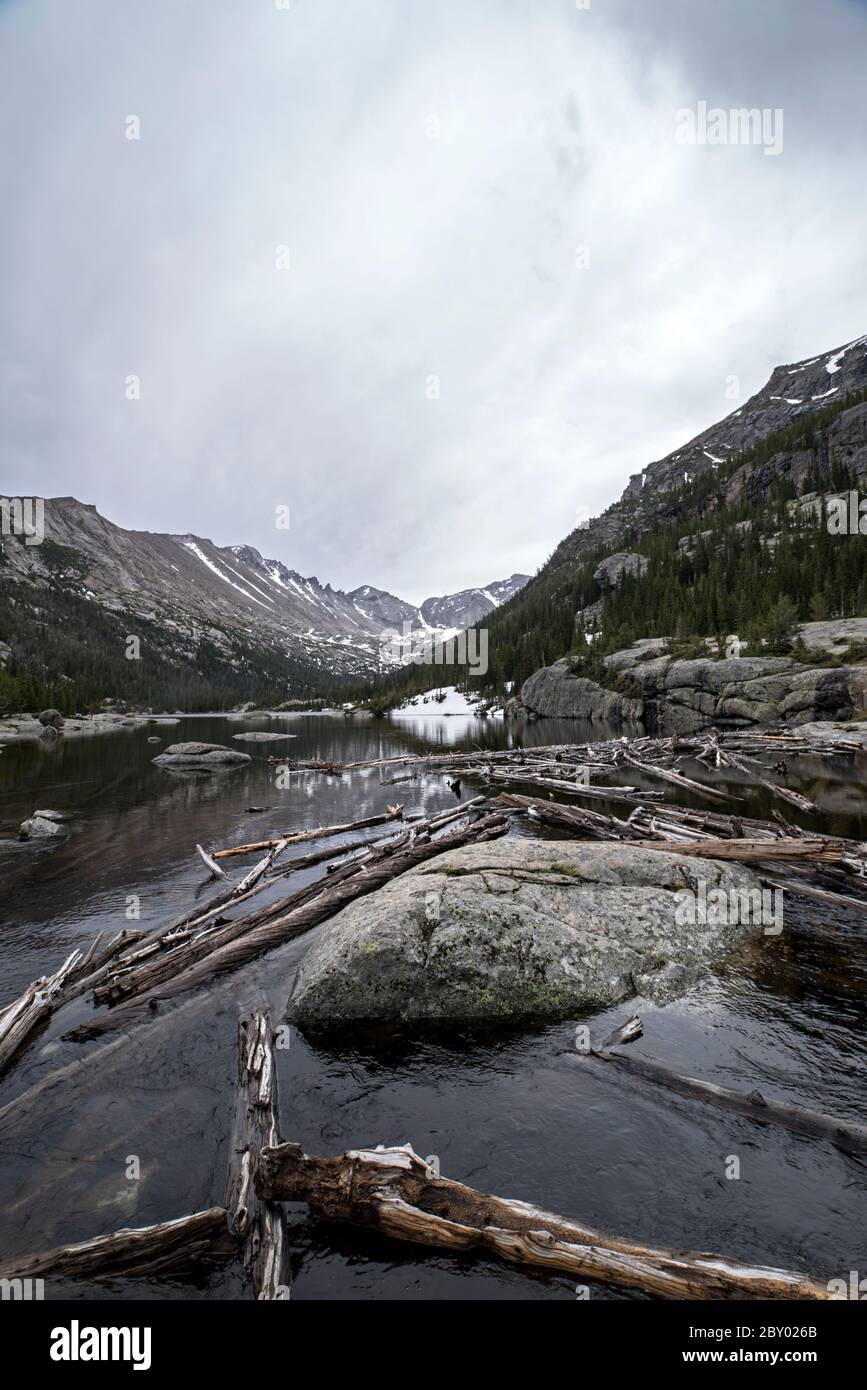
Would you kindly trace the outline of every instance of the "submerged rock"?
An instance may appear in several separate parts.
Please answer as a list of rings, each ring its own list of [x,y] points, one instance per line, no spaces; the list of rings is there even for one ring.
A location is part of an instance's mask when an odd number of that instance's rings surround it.
[[[244,763],[252,761],[249,755],[220,744],[190,741],[172,745],[151,761],[158,765],[171,766],[210,767]]]
[[[324,927],[301,964],[289,1006],[289,1016],[299,1024],[329,1026],[348,1020],[391,1020],[564,1018],[640,994],[660,1002],[679,994],[742,939],[762,929],[749,920],[733,926],[688,921],[683,895],[721,889],[727,894],[757,893],[760,881],[743,866],[613,844],[513,840],[457,849],[396,879],[375,894],[349,905]],[[751,918],[741,908],[724,916]]]

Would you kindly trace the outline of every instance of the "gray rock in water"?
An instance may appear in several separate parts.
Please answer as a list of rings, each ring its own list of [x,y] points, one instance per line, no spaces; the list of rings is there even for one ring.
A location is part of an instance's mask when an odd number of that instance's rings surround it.
[[[19,839],[23,841],[29,840],[50,838],[66,833],[62,822],[67,818],[63,813],[50,810],[36,810],[31,817],[22,823],[19,830]]]
[[[57,729],[62,729],[64,725],[64,718],[58,710],[54,709],[46,709],[38,715],[39,722],[45,727],[51,727]]]
[[[400,876],[378,892],[345,908],[323,929],[302,962],[289,1005],[289,1016],[299,1024],[329,1026],[350,1020],[508,1019],[573,1017],[591,1007],[603,1007],[640,993],[661,1002],[680,993],[743,938],[760,930],[741,906],[726,916],[748,919],[737,925],[684,924],[684,894],[717,889],[738,894],[759,892],[759,879],[746,867],[620,845],[520,840],[505,840],[451,851],[432,863]]]
[[[194,741],[173,744],[163,753],[153,759],[154,764],[167,766],[214,767],[251,762],[251,756],[223,745]]]

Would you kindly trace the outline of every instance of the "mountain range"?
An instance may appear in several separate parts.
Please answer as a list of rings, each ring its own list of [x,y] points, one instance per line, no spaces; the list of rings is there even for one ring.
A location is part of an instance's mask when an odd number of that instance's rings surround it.
[[[0,704],[5,671],[27,672],[60,702],[80,705],[111,681],[132,700],[173,700],[187,708],[218,707],[241,694],[266,697],[333,693],[340,685],[376,682],[380,691],[416,689],[448,678],[432,667],[399,666],[390,636],[412,630],[416,643],[436,641],[486,619],[491,663],[481,684],[500,691],[572,650],[591,629],[598,650],[642,636],[733,632],[785,596],[801,618],[867,613],[867,553],[862,542],[842,549],[802,528],[816,497],[834,488],[867,487],[867,335],[839,347],[775,368],[765,386],[695,438],[633,474],[618,501],[565,537],[532,580],[522,574],[415,605],[370,585],[344,593],[243,545],[220,547],[201,537],[123,530],[72,497],[45,500],[45,540],[39,546],[5,535],[0,552]],[[138,670],[118,656],[125,637],[138,633],[148,659]]]
[[[529,577],[521,574],[446,596],[434,596],[417,606],[375,587],[363,585],[347,593],[300,573],[246,545],[220,547],[200,536],[126,530],[103,517],[94,506],[70,497],[44,498],[44,538],[41,544],[25,544],[20,537],[5,536],[0,553],[0,579],[17,588],[19,604],[59,596],[79,600],[119,619],[127,635],[147,630],[151,644],[158,633],[163,650],[194,661],[203,642],[215,657],[234,665],[243,649],[264,649],[291,662],[293,675],[306,672],[306,684],[323,677],[369,677],[397,660],[392,635],[411,631],[415,643],[441,640],[480,620],[518,591]]]

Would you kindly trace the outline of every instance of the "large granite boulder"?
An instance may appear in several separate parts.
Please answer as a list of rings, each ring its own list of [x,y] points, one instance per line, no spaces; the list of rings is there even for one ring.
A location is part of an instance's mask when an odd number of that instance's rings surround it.
[[[48,728],[53,728],[59,730],[64,727],[64,718],[60,711],[51,708],[42,711],[38,717],[39,723]]]
[[[566,1018],[640,994],[661,1003],[681,992],[740,941],[763,928],[751,923],[723,926],[689,920],[683,903],[701,892],[758,893],[759,880],[743,866],[620,845],[509,839],[455,850],[392,881],[380,891],[345,908],[321,930],[302,963],[289,1004],[289,1016],[299,1024],[329,1026],[352,1020],[390,1020]]]
[[[569,658],[564,658],[528,677],[522,688],[521,700],[527,710],[544,717],[573,717],[601,723],[640,723],[643,715],[643,703],[601,686],[591,680],[573,673]]]
[[[172,745],[152,760],[159,766],[218,767],[251,762],[250,755],[219,744],[194,741],[189,741]]]
[[[649,567],[649,559],[634,552],[619,552],[609,556],[600,563],[594,573],[594,579],[604,591],[609,592],[621,584],[625,576],[642,577]]]

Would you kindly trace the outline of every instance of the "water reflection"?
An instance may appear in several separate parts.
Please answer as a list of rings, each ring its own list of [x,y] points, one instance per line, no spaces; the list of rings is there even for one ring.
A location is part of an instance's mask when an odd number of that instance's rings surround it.
[[[278,1053],[285,1136],[323,1153],[363,1144],[412,1142],[419,1153],[439,1155],[444,1174],[650,1241],[706,1249],[831,1277],[863,1263],[862,1233],[867,1223],[867,1169],[826,1145],[769,1130],[618,1079],[580,1063],[572,1021],[547,1027],[367,1030],[327,1040],[293,1030],[290,1048]],[[400,769],[365,769],[334,777],[295,773],[280,787],[275,770],[287,756],[344,762],[449,748],[526,746],[600,736],[602,730],[553,721],[514,726],[492,719],[351,720],[338,716],[295,716],[290,721],[187,719],[163,735],[164,743],[199,738],[230,744],[233,732],[279,727],[299,735],[289,746],[241,744],[253,761],[231,774],[177,778],[154,766],[148,727],[42,748],[10,744],[0,758],[0,820],[7,836],[38,806],[72,813],[71,835],[62,845],[20,845],[10,838],[0,848],[1,912],[0,1005],[97,931],[123,928],[128,897],[138,896],[145,928],[167,920],[209,888],[194,843],[210,848],[380,813],[396,800],[423,814],[455,806],[454,792],[436,769],[393,782]],[[233,1084],[237,1011],[267,1002],[279,1019],[310,938],[302,938],[170,1007],[114,1046],[65,1044],[59,1035],[86,1014],[85,1002],[66,1007],[0,1084],[0,1105],[68,1061],[92,1057],[71,1085],[53,1087],[33,1113],[0,1130],[0,1247],[6,1252],[33,1250],[139,1222],[166,1219],[223,1199]],[[645,1056],[745,1091],[755,1087],[825,1110],[867,1119],[863,1086],[867,960],[862,924],[821,906],[802,904],[787,912],[783,936],[746,947],[696,993],[665,1010],[642,1004]],[[534,1279],[495,1264],[420,1252],[349,1231],[327,1231],[301,1213],[293,1218],[294,1298],[575,1297],[559,1277]],[[817,797],[822,814],[792,819],[864,838],[863,762],[806,760],[790,769],[790,784]],[[149,1282],[147,1296],[231,1298],[245,1293],[240,1273],[232,1268],[195,1286]],[[774,803],[733,774],[745,814],[769,815]],[[73,1297],[132,1297],[143,1286],[121,1281],[106,1289],[58,1288]],[[726,1182],[722,1162],[729,1152],[744,1155],[744,1180]],[[141,1156],[143,1180],[129,1183],[123,1161],[131,1152]],[[623,814],[623,807],[595,801],[593,808]],[[463,798],[480,790],[463,778]],[[598,1026],[621,1020],[613,1009]]]

